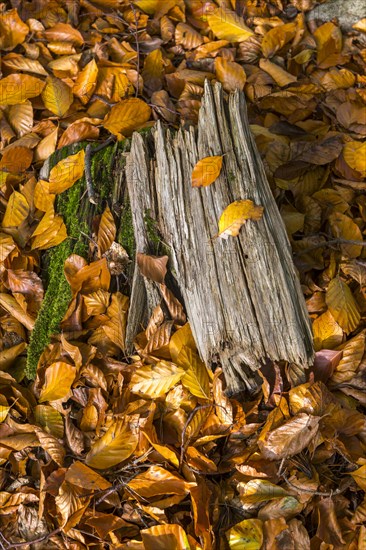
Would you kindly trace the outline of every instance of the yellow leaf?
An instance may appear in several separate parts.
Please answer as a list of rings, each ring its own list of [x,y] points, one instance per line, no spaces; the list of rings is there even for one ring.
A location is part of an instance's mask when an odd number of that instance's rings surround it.
[[[209,399],[210,395],[210,378],[205,364],[201,360],[196,352],[189,348],[190,347],[183,346],[177,358],[177,364],[186,370],[182,379],[182,383],[194,396],[206,399]]]
[[[57,438],[63,438],[64,434],[64,429],[63,418],[61,414],[55,409],[49,405],[37,405],[34,410],[35,422],[43,428],[45,432],[49,433]]]
[[[322,349],[333,349],[343,342],[343,330],[336,321],[330,311],[328,310],[317,318],[313,323],[312,327],[314,338],[314,346],[316,352]]]
[[[116,135],[121,134],[128,137],[132,135],[133,132],[149,120],[151,113],[151,108],[143,101],[137,98],[131,98],[123,100],[112,108],[106,116],[103,123],[104,127],[112,133]]]
[[[207,14],[207,21],[210,28],[217,38],[227,40],[230,42],[242,42],[248,39],[253,33],[245,24],[243,18],[238,15],[234,12],[228,9],[222,8],[218,8]]]
[[[260,550],[263,542],[263,536],[262,521],[258,519],[247,519],[232,527],[226,534],[229,544],[230,550]]]
[[[9,406],[5,406],[1,405],[0,408],[0,423],[4,421],[5,420],[10,409],[10,407]],[[178,465],[179,467],[179,464]]]
[[[222,57],[218,57],[215,61],[215,66],[216,76],[220,83],[221,82],[225,91],[229,92],[235,92],[236,89],[243,90],[246,80],[246,74],[242,66],[235,62],[224,59]]]
[[[22,74],[12,74],[0,80],[0,104],[9,105],[14,105],[25,102],[28,99],[40,95],[45,86],[45,82],[33,76]]]
[[[191,548],[186,533],[180,525],[176,524],[164,524],[158,525],[140,531],[144,547],[144,550],[191,550]]]
[[[256,221],[262,218],[263,212],[263,207],[255,205],[251,200],[239,200],[232,203],[225,209],[220,218],[219,223],[219,237],[226,239],[229,235],[233,236],[237,236],[241,227],[245,222],[246,220],[251,219]]]
[[[352,169],[357,171],[363,176],[361,177],[366,177],[366,142],[350,141],[345,144],[343,151],[343,155],[346,162]]]
[[[54,166],[50,172],[49,181],[49,193],[59,194],[68,189],[79,179],[83,176],[84,170],[84,164],[85,154],[84,150],[80,150],[77,154],[71,155],[60,161]]]
[[[290,493],[284,489],[266,480],[260,479],[253,479],[246,483],[240,482],[237,486],[241,501],[246,504],[253,504],[269,500],[282,498]]]
[[[355,30],[366,33],[366,18],[364,18],[358,21],[354,24],[352,26]]]
[[[26,199],[22,194],[17,191],[13,191],[9,198],[5,213],[2,222],[2,227],[16,227],[20,225],[28,216],[29,212],[29,207],[28,203]]]
[[[194,167],[192,173],[192,187],[205,187],[210,185],[217,179],[220,174],[222,168],[223,156],[209,156],[211,157],[206,157],[198,161]]]
[[[167,445],[162,445],[155,442],[152,439],[146,432],[143,432],[145,437],[146,437],[155,450],[160,454],[167,460],[173,464],[176,468],[179,468],[179,460],[177,456],[176,452],[172,451]]]
[[[356,470],[352,472],[350,472],[350,474],[354,479],[358,486],[364,491],[366,491],[366,464],[365,464]]]
[[[76,375],[76,368],[62,361],[51,364],[46,370],[45,375],[45,382],[42,387],[39,399],[40,403],[47,401],[52,401],[64,398],[69,392]]]
[[[58,244],[67,238],[67,232],[61,216],[55,215],[54,207],[52,203],[49,203],[50,205],[32,235],[33,240],[32,245],[32,250],[37,249],[47,249]]]
[[[50,157],[52,153],[56,150],[56,147],[58,135],[58,129],[57,127],[40,141],[36,148],[34,158],[35,161],[41,161],[45,160]]]
[[[136,393],[142,396],[154,399],[164,396],[168,391],[180,381],[185,374],[185,370],[167,361],[161,361],[154,365],[145,365],[135,371],[131,378],[130,387],[131,392]]]
[[[338,277],[336,277],[330,281],[326,295],[326,303],[332,315],[337,322],[347,334],[351,332],[357,328],[360,322],[361,317],[358,305],[348,285]]]
[[[98,253],[100,257],[109,249],[113,242],[115,238],[116,234],[116,227],[113,216],[109,207],[107,206],[101,217],[98,232],[97,242],[98,248]]]
[[[93,443],[91,448],[85,459],[86,464],[93,468],[100,469],[106,469],[114,466],[130,457],[136,449],[138,442],[138,437],[137,433],[132,432],[128,425],[123,419],[119,419],[109,428],[105,434]]]
[[[84,105],[88,103],[94,92],[96,86],[98,74],[98,66],[93,58],[84,68],[79,74],[76,80],[74,85],[73,90],[74,95],[78,97]]]
[[[54,114],[61,117],[68,111],[73,101],[73,96],[71,88],[63,81],[55,77],[48,77],[46,81],[46,85],[42,92],[42,97],[45,107]]]
[[[169,349],[171,356],[173,362],[176,362],[180,352],[184,346],[191,348],[194,351],[196,351],[196,345],[189,323],[186,323],[183,327],[179,328],[173,335],[170,340],[169,345]]]
[[[53,207],[55,196],[54,194],[50,194],[49,189],[49,182],[43,180],[39,180],[35,187],[33,201],[34,199],[34,206],[38,209],[44,212],[48,211],[50,207]]]

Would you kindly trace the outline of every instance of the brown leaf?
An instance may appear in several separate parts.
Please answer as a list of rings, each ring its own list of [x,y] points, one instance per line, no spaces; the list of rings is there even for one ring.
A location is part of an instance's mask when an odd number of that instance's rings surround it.
[[[286,422],[281,426],[267,433],[264,440],[258,440],[258,445],[264,458],[271,460],[278,460],[295,455],[302,451],[307,446],[317,433],[320,417],[314,416],[310,416],[304,413],[300,413]]]
[[[98,249],[98,253],[100,257],[104,255],[106,251],[110,248],[116,236],[116,227],[113,216],[108,206],[107,206],[102,215],[99,226],[98,231],[97,241]]]
[[[136,257],[138,266],[142,275],[158,283],[163,284],[164,282],[167,271],[167,263],[169,259],[168,256],[159,257],[138,253]]]

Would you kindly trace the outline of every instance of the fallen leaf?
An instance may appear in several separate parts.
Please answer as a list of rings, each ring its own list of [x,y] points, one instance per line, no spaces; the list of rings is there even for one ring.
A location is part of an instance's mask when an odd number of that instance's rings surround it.
[[[202,159],[197,162],[193,169],[191,178],[192,180],[192,187],[205,187],[212,184],[219,176],[222,168],[223,156],[212,156],[210,157],[206,157]]]
[[[248,220],[252,220],[256,221],[262,218],[264,208],[256,205],[250,200],[239,200],[232,203],[225,209],[220,218],[219,223],[219,232],[218,236],[226,240],[230,236],[238,236],[241,226]]]

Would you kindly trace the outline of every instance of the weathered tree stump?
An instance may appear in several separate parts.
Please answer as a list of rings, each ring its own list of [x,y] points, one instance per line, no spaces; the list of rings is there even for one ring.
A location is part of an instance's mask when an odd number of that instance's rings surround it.
[[[161,250],[169,256],[170,282],[183,301],[200,356],[209,365],[221,364],[229,391],[233,393],[245,389],[255,391],[260,383],[255,371],[268,360],[285,360],[298,366],[297,372],[303,372],[313,359],[312,335],[306,307],[292,258],[286,231],[267,181],[261,160],[249,128],[244,95],[240,92],[231,95],[227,101],[219,84],[212,87],[207,82],[200,112],[198,127],[181,128],[177,133],[165,128],[160,122],[148,133],[136,133],[113,155],[116,168],[111,172],[114,178],[109,203],[115,213],[122,213],[119,235],[121,244],[126,246],[123,233],[132,233],[125,225],[131,213],[135,239],[134,252],[156,253],[156,239],[162,242]],[[130,277],[131,298],[127,331],[127,347],[132,351],[133,338],[146,323],[149,313],[161,298],[156,284],[143,278],[134,259]],[[237,237],[229,237],[228,241],[217,238],[219,216],[229,204],[238,199],[250,199],[265,208],[263,218],[256,222],[247,221]],[[191,188],[191,169],[201,157],[225,154],[223,171],[214,184],[204,188]]]
[[[234,393],[245,386],[253,390],[256,384],[252,373],[268,359],[285,360],[305,367],[312,362],[313,354],[311,328],[299,282],[292,260],[291,251],[285,228],[268,184],[262,163],[249,128],[244,95],[239,92],[230,96],[228,104],[224,99],[221,86],[217,84],[213,89],[207,82],[199,118],[198,128],[181,129],[175,135],[158,123],[149,144],[138,132],[134,134],[126,167],[127,181],[138,251],[148,253],[148,236],[144,219],[147,213],[155,222],[162,239],[170,251],[171,266],[177,286],[183,298],[190,324],[201,356],[207,364],[218,363],[222,365],[229,390]],[[247,222],[241,230],[239,236],[224,240],[212,238],[218,233],[218,221],[223,210],[232,202],[240,199],[250,199],[264,207],[264,218],[257,222]],[[224,154],[224,167],[218,180],[209,187],[196,189],[191,187],[191,171],[196,162],[202,157]]]

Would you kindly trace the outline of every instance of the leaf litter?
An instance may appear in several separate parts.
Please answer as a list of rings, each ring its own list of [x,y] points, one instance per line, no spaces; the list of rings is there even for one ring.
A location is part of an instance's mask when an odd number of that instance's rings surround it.
[[[366,28],[364,18],[345,34],[334,20],[318,25],[307,23],[306,14],[315,2],[273,0],[247,4],[239,0],[168,0],[41,2],[9,2],[1,5],[0,154],[1,217],[0,368],[0,547],[43,548],[190,549],[363,548],[365,541],[365,367],[366,260],[364,242],[366,212],[364,181],[366,174]],[[84,174],[84,150],[59,161],[46,182],[38,175],[42,162],[63,146],[115,136],[119,141],[160,118],[175,129],[181,123],[196,123],[205,79],[220,82],[227,93],[239,88],[246,94],[251,128],[288,233],[313,326],[316,361],[306,380],[297,380],[295,366],[283,364],[263,366],[261,392],[241,400],[226,396],[221,369],[212,374],[200,360],[183,308],[165,282],[168,258],[139,256],[140,272],[157,284],[165,307],[158,306],[145,330],[136,337],[134,356],[125,357],[128,297],[111,288],[111,278],[124,271],[128,257],[116,269],[116,224],[108,206],[97,223],[96,254],[87,261],[74,253],[63,266],[72,299],[62,323],[62,331],[42,353],[34,383],[25,378],[25,359],[30,335],[45,295],[40,267],[41,252],[57,246],[67,238],[67,227],[55,208],[55,199]],[[218,221],[219,233],[234,239],[244,221],[254,224],[261,207],[243,199],[229,205]],[[192,172],[192,186],[219,185],[224,157],[202,158]]]

